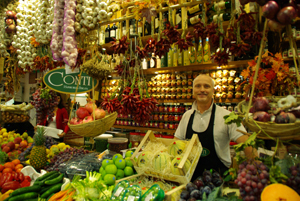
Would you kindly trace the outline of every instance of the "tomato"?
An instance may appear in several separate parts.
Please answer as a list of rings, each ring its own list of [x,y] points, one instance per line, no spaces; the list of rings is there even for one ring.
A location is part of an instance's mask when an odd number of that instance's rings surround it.
[[[15,168],[15,164],[11,162],[6,162],[4,165],[5,168],[9,168],[14,169]]]
[[[15,170],[16,173],[20,173],[23,168],[19,168]]]
[[[15,164],[13,165],[17,165],[21,163],[19,159],[16,159],[11,162]]]
[[[1,172],[4,173],[12,173],[14,171],[10,168],[6,168]]]
[[[17,164],[15,167],[15,169],[17,169],[21,168],[22,170],[23,166],[22,164]]]
[[[0,165],[0,172],[2,172],[4,168],[4,166],[2,165]]]

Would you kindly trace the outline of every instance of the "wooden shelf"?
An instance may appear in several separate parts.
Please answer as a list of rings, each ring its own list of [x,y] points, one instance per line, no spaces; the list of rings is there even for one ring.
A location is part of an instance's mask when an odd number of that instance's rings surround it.
[[[158,99],[158,102],[161,103],[192,103],[196,100],[194,99]],[[244,100],[245,99],[214,99],[214,102],[217,103],[238,103]]]
[[[227,66],[222,67],[218,66],[219,65],[215,63],[199,64],[183,66],[169,67],[159,68],[155,68],[143,70],[143,73],[146,75],[151,75],[161,73],[169,73],[182,72],[191,71],[210,70],[230,69],[235,69],[240,67],[243,68],[247,67],[248,66],[248,62],[252,61],[250,60],[242,60],[238,61],[230,61]],[[116,72],[112,72],[112,76],[115,77],[119,77],[117,73]]]
[[[288,37],[287,39],[284,39],[283,42],[289,42],[289,41]],[[300,41],[300,39],[296,39],[298,38],[294,39],[297,41],[295,42]]]
[[[141,130],[145,131],[149,130],[161,132],[165,132],[174,134],[176,130],[174,129],[175,130],[167,129],[154,128],[142,127],[128,126],[116,125],[111,126],[114,128],[126,129]]]

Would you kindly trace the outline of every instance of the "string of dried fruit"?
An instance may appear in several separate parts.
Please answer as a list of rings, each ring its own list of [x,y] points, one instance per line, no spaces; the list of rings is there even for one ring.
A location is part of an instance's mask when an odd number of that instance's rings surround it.
[[[117,42],[115,38],[112,38],[115,40],[110,42],[112,44],[111,47],[114,51],[114,53],[118,54],[118,55],[122,54],[126,54],[124,53],[128,50],[129,46],[129,42],[127,42],[127,36],[124,36]]]

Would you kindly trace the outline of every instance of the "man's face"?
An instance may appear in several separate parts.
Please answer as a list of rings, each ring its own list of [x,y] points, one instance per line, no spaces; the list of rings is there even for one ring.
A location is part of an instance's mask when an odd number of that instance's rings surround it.
[[[193,94],[198,103],[206,104],[211,103],[214,91],[212,84],[212,80],[209,77],[205,76],[199,76],[201,77],[197,77],[194,81],[193,90]]]

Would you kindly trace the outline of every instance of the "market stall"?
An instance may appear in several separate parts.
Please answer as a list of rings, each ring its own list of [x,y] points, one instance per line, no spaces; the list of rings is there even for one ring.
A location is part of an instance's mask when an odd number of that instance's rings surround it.
[[[300,175],[299,144],[300,134],[299,91],[300,77],[298,67],[300,61],[298,43],[300,36],[300,5],[297,1],[201,0],[120,1],[116,0],[1,0],[0,5],[0,62],[1,100],[0,161],[0,200],[10,201],[21,200],[118,200],[122,201],[201,200],[236,200],[255,201],[277,200],[300,201]],[[37,74],[30,86],[34,92],[19,104],[14,102],[17,92],[22,91],[21,82],[27,83],[25,77],[29,74]],[[198,118],[199,125],[208,125],[206,130],[197,130],[193,120]],[[29,123],[34,109],[37,122],[35,126]],[[78,100],[79,94],[83,94],[84,104]],[[207,110],[210,116],[206,118]]]

